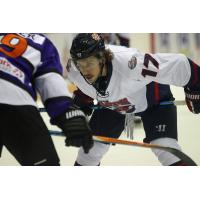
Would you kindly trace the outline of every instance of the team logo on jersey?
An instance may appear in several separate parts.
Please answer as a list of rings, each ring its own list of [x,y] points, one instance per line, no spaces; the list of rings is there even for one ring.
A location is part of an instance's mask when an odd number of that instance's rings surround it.
[[[99,98],[108,98],[109,96],[109,92],[108,91],[104,92],[104,94],[99,93],[101,92],[96,91],[98,99]]]
[[[23,71],[11,64],[6,58],[0,57],[0,71],[1,71],[14,77],[18,79],[23,83],[24,83],[25,79],[25,75]]]
[[[100,36],[96,33],[94,33],[91,35],[94,40],[99,41],[100,40]]]
[[[133,57],[128,61],[128,66],[131,70],[135,68],[137,64],[137,58],[135,56],[131,56]]]
[[[104,101],[99,101],[99,105],[103,107],[105,107],[109,109],[114,110],[122,114],[131,113],[135,111],[135,106],[130,103],[127,98],[125,98],[114,102]]]

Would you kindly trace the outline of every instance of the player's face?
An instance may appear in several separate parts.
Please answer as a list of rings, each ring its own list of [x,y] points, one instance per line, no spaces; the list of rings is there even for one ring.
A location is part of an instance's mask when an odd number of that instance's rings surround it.
[[[96,81],[100,73],[100,68],[99,61],[96,57],[92,56],[89,57],[84,59],[82,59],[78,60],[77,63],[77,67],[88,82],[93,83]]]

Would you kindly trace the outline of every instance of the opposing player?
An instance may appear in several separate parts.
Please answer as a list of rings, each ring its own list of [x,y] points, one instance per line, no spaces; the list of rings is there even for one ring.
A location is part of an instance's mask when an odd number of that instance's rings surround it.
[[[94,99],[98,100],[98,106],[103,106],[105,109],[94,110],[89,123],[94,134],[97,135],[118,138],[126,126],[127,130],[132,131],[132,115],[137,114],[141,116],[143,123],[146,136],[144,141],[149,143],[172,147],[180,150],[181,148],[178,143],[177,128],[177,114],[176,107],[173,103],[174,99],[170,90],[169,85],[174,85],[184,87],[188,108],[194,113],[200,113],[200,68],[191,60],[181,54],[143,54],[136,49],[109,45],[105,47],[103,38],[98,34],[78,34],[74,39],[70,51],[72,59],[68,64],[67,68],[69,73],[69,78],[77,85],[78,89],[75,93],[74,102],[81,107],[87,114],[91,114],[92,110],[90,108]],[[89,154],[85,154],[82,148],[80,148],[75,165],[99,165],[102,158],[109,149],[109,144],[95,143]],[[171,165],[186,165],[182,160],[167,152],[156,149],[151,149],[162,165],[168,166]]]
[[[51,123],[56,125],[62,129],[66,135],[66,146],[73,146],[82,147],[87,154],[93,143],[91,135],[91,131],[87,125],[84,113],[73,105],[71,98],[68,97],[65,81],[62,77],[62,69],[59,56],[57,51],[53,44],[44,35],[38,34],[22,34],[10,33],[8,34],[0,34],[0,120],[1,124],[0,129],[0,144],[5,146],[21,165],[59,165],[59,159],[48,130],[39,113],[36,103],[37,96],[36,91],[40,94],[42,100],[51,119]]]

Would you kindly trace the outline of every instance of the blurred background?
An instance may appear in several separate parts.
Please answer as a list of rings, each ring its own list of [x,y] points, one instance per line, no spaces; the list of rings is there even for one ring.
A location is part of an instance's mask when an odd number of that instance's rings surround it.
[[[183,53],[198,63],[200,63],[200,33],[104,33],[102,34],[107,43],[126,46],[138,48],[140,51],[145,52],[153,53],[158,52]],[[55,45],[57,47],[60,54],[63,66],[66,66],[67,59],[69,58],[69,51],[73,37],[77,34],[73,33],[48,33],[44,35],[46,35]]]

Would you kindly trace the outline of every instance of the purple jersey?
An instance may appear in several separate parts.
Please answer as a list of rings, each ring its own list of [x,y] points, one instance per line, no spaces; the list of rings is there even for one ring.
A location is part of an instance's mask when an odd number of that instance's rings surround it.
[[[69,106],[68,95],[65,82],[62,76],[62,68],[59,56],[57,51],[53,44],[45,36],[41,34],[19,33],[10,33],[8,34],[0,34],[0,99],[0,103],[3,103],[13,105],[36,105],[36,91],[40,94],[43,102],[46,107],[48,112],[51,117],[54,117],[61,113],[66,111]]]

